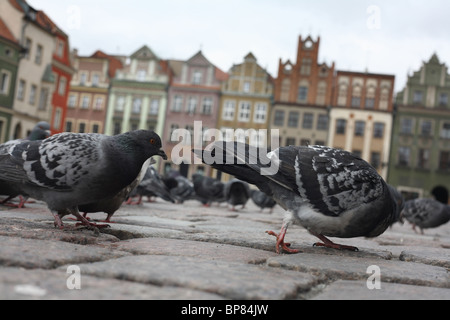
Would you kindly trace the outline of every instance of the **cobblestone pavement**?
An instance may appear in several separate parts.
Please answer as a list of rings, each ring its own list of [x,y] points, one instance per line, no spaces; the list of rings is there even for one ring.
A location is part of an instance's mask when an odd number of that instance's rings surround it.
[[[341,251],[311,246],[318,240],[301,227],[293,226],[289,228],[286,238],[300,254],[275,254],[275,238],[265,233],[266,229],[279,232],[284,210],[277,206],[272,214],[266,211],[262,213],[250,200],[245,209],[232,212],[224,204],[205,208],[195,201],[187,201],[183,205],[171,204],[159,199],[153,203],[146,202],[137,206],[124,205],[113,217],[111,227],[103,230],[75,227],[74,222],[65,218],[66,229],[62,230],[54,228],[51,214],[42,202],[28,203],[24,209],[0,208],[0,299],[185,299],[189,300],[262,299],[280,300],[299,299],[450,299],[450,223],[435,229],[425,230],[425,235],[415,234],[408,223],[395,225],[378,238],[333,239],[339,243],[357,246],[360,252]],[[104,219],[106,214],[90,214],[92,219]]]

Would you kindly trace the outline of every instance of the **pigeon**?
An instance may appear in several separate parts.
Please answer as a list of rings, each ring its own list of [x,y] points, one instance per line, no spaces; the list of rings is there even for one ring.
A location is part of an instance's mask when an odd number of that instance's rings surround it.
[[[135,180],[129,185],[124,188],[115,195],[113,197],[100,200],[94,203],[82,205],[81,204],[78,208],[80,212],[83,212],[83,217],[86,218],[88,213],[103,212],[107,214],[107,218],[101,222],[112,223],[111,218],[114,214],[122,205],[127,198],[128,198],[132,191],[136,189],[143,179],[144,175],[147,171],[148,167],[156,162],[153,158],[149,158],[143,165],[139,174]],[[64,211],[59,213],[61,219],[65,215]]]
[[[226,183],[224,187],[224,196],[228,204],[232,205],[232,211],[236,211],[235,206],[238,205],[242,205],[242,210],[245,206],[250,197],[250,191],[248,183],[237,179],[233,179]]]
[[[402,214],[405,219],[411,223],[415,232],[417,232],[416,227],[417,225],[420,229],[421,234],[424,234],[423,229],[430,228],[435,228],[443,224],[447,223],[450,219],[450,206],[433,199],[421,198],[406,201],[404,207]]]
[[[375,237],[383,233],[393,222],[398,220],[402,207],[402,201],[398,199],[392,187],[388,186],[375,169],[362,159],[346,151],[323,146],[294,146],[282,147],[270,152],[264,148],[260,148],[237,142],[215,142],[209,150],[192,150],[204,163],[254,185],[271,197],[287,211],[280,233],[270,231],[266,233],[277,237],[276,250],[280,254],[280,248],[289,253],[296,253],[300,251],[292,248],[284,240],[289,225],[298,224],[304,227],[313,235],[323,241],[314,245],[333,248],[357,251],[357,247],[336,244],[326,237],[350,238],[362,236]]]
[[[36,141],[45,139],[50,136],[50,126],[46,121],[42,121],[37,123],[26,139],[20,139],[12,140],[0,145],[0,154],[7,154],[18,144],[24,141]],[[0,180],[0,195],[7,195],[7,198],[0,202],[0,204],[5,205],[11,206],[19,208],[23,208],[28,198],[28,196],[22,193],[22,190],[15,188],[7,182]],[[8,204],[9,201],[18,196],[20,197],[20,202],[18,205],[14,205]]]
[[[137,130],[114,136],[88,133],[64,133],[58,134],[41,141],[25,141],[15,146],[9,155],[0,155],[0,180],[5,180],[16,185],[31,197],[45,202],[54,217],[56,226],[64,228],[61,217],[68,214],[72,214],[81,221],[81,225],[96,226],[79,214],[79,206],[95,203],[101,200],[113,197],[126,187],[130,185],[138,176],[144,163],[153,156],[160,156],[167,160],[167,156],[163,150],[160,137],[154,131]]]
[[[192,178],[197,199],[205,206],[210,206],[212,202],[224,202],[224,184],[220,181],[216,179],[210,177],[206,177],[197,173],[192,176]]]
[[[140,198],[136,204],[141,204],[143,196],[152,197],[159,197],[166,201],[174,203],[176,202],[175,198],[171,194],[169,189],[162,179],[161,177],[153,166],[149,166],[142,180],[135,190],[135,194]]]
[[[170,179],[174,179],[177,183],[176,187],[170,189],[170,192],[175,199],[176,199],[177,203],[184,203],[184,201],[192,199],[195,199],[196,194],[195,192],[193,183],[190,180],[183,176],[179,175],[174,178],[170,178]]]
[[[274,208],[276,204],[276,201],[263,192],[255,189],[254,189],[252,190],[251,191],[251,198],[254,203],[261,209],[261,213],[265,208],[270,208],[270,213],[272,213]]]

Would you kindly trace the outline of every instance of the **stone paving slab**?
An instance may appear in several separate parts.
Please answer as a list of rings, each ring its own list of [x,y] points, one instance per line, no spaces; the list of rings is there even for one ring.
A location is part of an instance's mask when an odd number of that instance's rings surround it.
[[[366,281],[348,280],[338,280],[325,287],[322,292],[311,299],[316,300],[450,300],[450,289],[399,284],[381,282],[380,289],[368,289],[367,286]]]
[[[224,261],[204,259],[196,257],[141,255],[137,256],[130,256],[101,262],[79,265],[81,273],[101,277],[106,277],[161,286],[171,286],[184,287],[218,294],[228,299],[291,299],[297,297],[299,292],[306,291],[318,282],[318,277],[305,273],[275,269],[262,266]]]
[[[167,286],[163,287],[133,282],[110,279],[105,279],[86,275],[82,275],[80,283],[80,289],[68,289],[67,284],[70,280],[71,273],[67,273],[67,269],[49,270],[36,269],[32,270],[25,270],[17,268],[6,268],[0,267],[0,300],[38,300],[42,299],[51,300],[120,300],[128,299],[157,300],[218,300],[223,298],[219,295],[208,293],[187,288],[171,287]]]

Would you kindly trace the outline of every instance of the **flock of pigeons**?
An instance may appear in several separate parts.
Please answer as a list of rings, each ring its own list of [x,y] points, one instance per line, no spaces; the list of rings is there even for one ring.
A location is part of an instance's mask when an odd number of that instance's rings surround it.
[[[174,203],[182,203],[187,200],[195,199],[208,206],[215,202],[227,202],[235,211],[237,206],[244,207],[250,198],[262,209],[267,208],[272,209],[277,203],[287,211],[280,233],[266,231],[277,238],[276,251],[296,253],[284,239],[288,228],[292,224],[299,224],[322,241],[314,245],[357,251],[356,247],[337,244],[327,238],[375,237],[381,234],[392,224],[405,218],[420,229],[436,227],[450,220],[450,206],[431,199],[417,199],[404,202],[400,193],[381,178],[373,167],[363,160],[348,152],[323,146],[287,146],[268,153],[255,147],[236,142],[233,149],[223,142],[216,142],[207,150],[192,150],[200,159],[224,159],[209,165],[236,178],[226,183],[195,173],[190,181],[174,170],[162,178],[152,166],[155,162],[152,157],[157,156],[167,159],[159,136],[152,131],[138,130],[114,136],[91,134],[64,133],[50,136],[49,125],[40,121],[27,139],[10,141],[0,146],[0,195],[5,196],[0,205],[8,205],[11,199],[21,196],[19,206],[23,206],[29,197],[44,201],[53,215],[56,227],[65,228],[61,218],[67,215],[74,215],[82,226],[106,227],[88,220],[87,214],[95,212],[105,212],[107,223],[123,203],[140,203],[143,197],[158,197]],[[269,167],[276,163],[277,171],[267,175]],[[252,190],[248,184],[255,185],[260,190]],[[258,159],[253,159],[255,154],[261,155]]]

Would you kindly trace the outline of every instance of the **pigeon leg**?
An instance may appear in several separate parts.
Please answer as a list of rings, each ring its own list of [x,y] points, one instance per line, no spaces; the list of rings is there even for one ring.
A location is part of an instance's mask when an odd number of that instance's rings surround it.
[[[70,210],[71,215],[72,214],[81,222],[76,224],[76,226],[82,225],[86,226],[90,226],[99,228],[104,228],[111,227],[108,225],[101,225],[94,223],[89,222],[88,220],[79,213],[78,208],[75,207]]]
[[[333,242],[324,236],[320,234],[319,234],[309,231],[311,234],[317,237],[324,242],[322,243],[315,243],[314,246],[321,246],[329,248],[333,248],[335,249],[342,250],[359,251],[359,249],[357,247],[338,244],[337,244]]]
[[[293,249],[289,248],[290,244],[291,243],[286,243],[284,242],[284,238],[286,234],[287,229],[287,225],[283,225],[279,234],[274,233],[276,232],[270,231],[266,231],[267,234],[274,236],[277,238],[276,247],[276,251],[279,255],[280,251],[280,247],[285,251],[289,253],[297,253],[301,251],[297,249]]]
[[[64,229],[64,225],[61,219],[61,217],[58,212],[59,211],[53,211],[53,210],[51,211],[53,216],[54,216],[54,223],[55,227],[58,227],[60,229]]]

